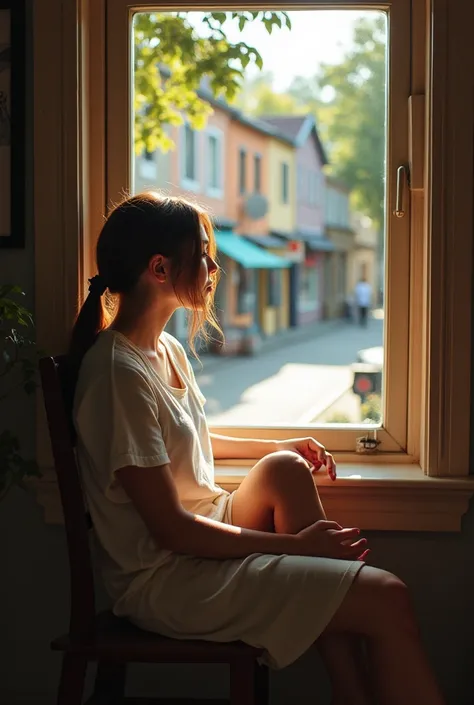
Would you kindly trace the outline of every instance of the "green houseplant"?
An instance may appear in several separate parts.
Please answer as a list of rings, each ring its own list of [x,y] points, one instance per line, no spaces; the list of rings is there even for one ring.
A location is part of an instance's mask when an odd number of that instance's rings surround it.
[[[21,298],[25,295],[20,286],[12,285],[0,285],[0,418],[7,420],[9,416],[9,404],[14,396],[23,391],[26,395],[32,395],[36,388],[36,377],[38,353],[35,342],[30,337],[33,326],[33,316],[29,310],[21,304]],[[0,429],[0,500],[15,485],[25,488],[25,479],[40,475],[35,459],[26,459],[22,453],[19,438],[12,430],[2,425]]]

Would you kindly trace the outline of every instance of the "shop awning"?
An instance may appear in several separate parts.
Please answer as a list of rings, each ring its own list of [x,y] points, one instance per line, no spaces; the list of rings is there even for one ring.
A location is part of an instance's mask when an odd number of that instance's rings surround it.
[[[216,241],[218,250],[223,254],[229,257],[240,264],[245,268],[250,269],[279,269],[291,267],[291,262],[284,258],[268,252],[250,242],[241,236],[228,232],[216,232]]]
[[[333,242],[327,238],[323,236],[317,237],[310,237],[306,236],[303,240],[307,245],[310,250],[317,252],[332,252],[336,250],[336,248]]]
[[[318,232],[298,231],[291,233],[286,233],[274,231],[274,234],[289,240],[300,241],[306,244],[309,249],[315,252],[332,252],[336,250],[334,243],[324,234],[322,230]]]

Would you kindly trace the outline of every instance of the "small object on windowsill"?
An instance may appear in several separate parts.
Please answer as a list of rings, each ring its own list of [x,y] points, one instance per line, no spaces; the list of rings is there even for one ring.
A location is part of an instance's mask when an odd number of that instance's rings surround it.
[[[356,439],[356,452],[360,454],[371,454],[376,453],[378,445],[381,443],[377,438],[377,431],[374,429],[372,438],[368,433],[366,436],[360,437]]]

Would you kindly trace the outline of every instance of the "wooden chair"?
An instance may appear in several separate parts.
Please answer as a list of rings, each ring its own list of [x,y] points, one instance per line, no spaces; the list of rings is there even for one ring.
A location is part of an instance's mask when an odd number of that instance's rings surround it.
[[[266,705],[268,698],[268,671],[256,663],[263,651],[240,642],[221,643],[193,640],[175,640],[138,629],[126,620],[117,618],[109,611],[96,615],[93,574],[89,543],[90,517],[86,512],[74,449],[75,437],[68,410],[69,406],[66,359],[62,356],[43,358],[40,362],[40,373],[50,435],[61,499],[67,538],[70,572],[71,605],[69,633],[52,640],[51,649],[63,652],[63,662],[57,700],[57,705],[81,705],[86,672],[89,662],[97,662],[97,671],[94,692],[87,705],[115,705],[119,703],[182,703],[196,703],[204,701],[175,699],[146,699],[125,697],[126,668],[128,663],[224,663],[230,666],[230,705]],[[229,702],[213,700],[215,704]]]

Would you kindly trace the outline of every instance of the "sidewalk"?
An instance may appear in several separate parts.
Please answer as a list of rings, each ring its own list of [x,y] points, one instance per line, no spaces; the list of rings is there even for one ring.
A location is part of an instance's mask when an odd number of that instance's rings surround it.
[[[190,354],[190,361],[195,372],[212,371],[216,370],[231,359],[251,359],[258,358],[266,353],[320,337],[333,330],[347,326],[357,325],[341,318],[332,320],[320,321],[281,331],[274,335],[262,340],[259,351],[254,355],[237,355],[233,356],[219,355],[204,352],[200,354],[200,360],[197,360]]]

